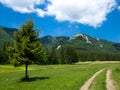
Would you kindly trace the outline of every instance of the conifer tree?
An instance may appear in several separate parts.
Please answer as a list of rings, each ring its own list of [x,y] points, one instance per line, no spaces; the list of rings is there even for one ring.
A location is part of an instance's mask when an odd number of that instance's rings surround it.
[[[47,59],[48,63],[49,64],[58,64],[59,63],[58,60],[56,49],[54,46],[53,46],[48,56],[48,61]]]
[[[64,50],[64,60],[66,64],[70,64],[78,62],[78,58],[77,53],[75,49],[71,47],[65,47]]]
[[[8,52],[9,58],[11,63],[14,64],[15,68],[17,66],[23,65],[24,63],[25,67],[25,79],[28,79],[29,78],[28,73],[28,65],[31,64],[35,63],[36,64],[43,64],[45,60],[46,56],[40,40],[39,38],[39,34],[38,30],[33,30],[34,24],[32,20],[28,20],[26,24],[22,24],[20,30],[16,31],[14,34],[14,45],[13,47],[9,46],[7,50],[8,50]]]

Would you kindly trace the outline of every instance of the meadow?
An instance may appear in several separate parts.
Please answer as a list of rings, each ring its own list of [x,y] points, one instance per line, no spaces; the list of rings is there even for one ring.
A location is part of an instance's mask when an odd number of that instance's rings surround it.
[[[11,65],[0,65],[0,90],[79,90],[81,86],[85,83],[85,81],[89,78],[96,72],[101,69],[105,68],[105,70],[97,76],[91,85],[89,90],[106,90],[105,83],[106,76],[105,78],[105,76],[107,68],[112,70],[112,77],[110,77],[114,80],[114,84],[116,88],[116,90],[120,90],[120,62],[111,62],[113,63],[105,62],[94,62],[96,63],[91,62],[87,62],[85,63],[79,62],[79,63],[71,65],[29,65],[29,72],[30,79],[27,81],[22,81],[22,79],[21,79],[24,75],[24,66],[19,67],[15,68]]]

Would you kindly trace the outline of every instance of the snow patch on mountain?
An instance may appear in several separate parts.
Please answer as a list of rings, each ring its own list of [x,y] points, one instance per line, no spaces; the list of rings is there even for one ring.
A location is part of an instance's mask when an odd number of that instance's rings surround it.
[[[85,36],[86,42],[87,43],[92,44],[92,42],[87,38],[89,37]]]
[[[103,48],[103,46],[104,45],[100,44],[100,47]]]
[[[57,50],[61,48],[61,45],[59,45],[58,47],[57,45]]]
[[[95,39],[98,41],[100,41],[100,39],[98,38]]]
[[[84,38],[84,35],[82,34],[78,34],[74,35],[75,38],[80,37],[80,36]]]
[[[86,40],[86,43],[92,44],[92,43],[86,35],[82,34],[77,34],[73,37],[75,38],[71,38],[74,39],[80,37],[81,37]]]

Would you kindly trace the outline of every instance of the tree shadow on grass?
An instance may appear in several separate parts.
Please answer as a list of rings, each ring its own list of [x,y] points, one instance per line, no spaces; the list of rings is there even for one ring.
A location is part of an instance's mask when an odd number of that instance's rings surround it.
[[[50,79],[50,77],[32,77],[25,79],[26,78],[21,78],[20,82],[30,82],[38,80],[43,80]]]

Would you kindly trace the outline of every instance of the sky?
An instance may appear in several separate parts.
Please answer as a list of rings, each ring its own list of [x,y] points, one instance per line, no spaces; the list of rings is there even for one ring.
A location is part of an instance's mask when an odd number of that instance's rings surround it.
[[[26,22],[29,18],[32,18],[35,24],[34,28],[39,28],[41,31],[40,37],[42,37],[46,35],[59,36],[67,36],[72,37],[73,35],[81,33],[86,34],[93,37],[107,40],[115,42],[120,42],[120,0],[0,0],[0,26],[3,26],[11,28],[17,28],[19,29],[21,24]]]

